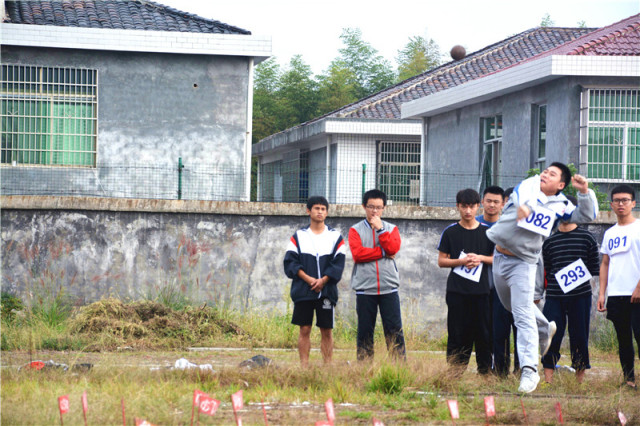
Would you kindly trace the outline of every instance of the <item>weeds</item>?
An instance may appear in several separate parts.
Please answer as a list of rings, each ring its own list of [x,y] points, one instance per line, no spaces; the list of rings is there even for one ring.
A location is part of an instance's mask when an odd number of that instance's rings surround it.
[[[367,389],[371,392],[377,392],[385,394],[397,394],[403,391],[405,387],[411,383],[411,374],[405,366],[401,365],[383,365],[375,374],[369,383]]]

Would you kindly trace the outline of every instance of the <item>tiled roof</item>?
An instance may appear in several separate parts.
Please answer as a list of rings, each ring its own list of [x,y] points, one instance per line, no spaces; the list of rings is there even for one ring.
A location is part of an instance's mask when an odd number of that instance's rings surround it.
[[[389,88],[318,118],[313,121],[329,117],[387,119],[401,119],[401,105],[406,102],[421,98],[437,92],[451,88],[509,67],[541,53],[562,45],[594,31],[594,28],[558,28],[542,27],[529,30],[470,54],[458,61],[453,61],[402,82]]]
[[[94,28],[187,32],[222,34],[239,34],[250,35],[249,31],[220,22],[177,10],[151,1],[141,0],[29,0],[12,1],[5,1],[6,12],[9,18],[6,22],[22,24]]]
[[[563,54],[570,55],[625,56],[640,56],[640,13],[613,24],[594,31],[547,53],[556,55]]]

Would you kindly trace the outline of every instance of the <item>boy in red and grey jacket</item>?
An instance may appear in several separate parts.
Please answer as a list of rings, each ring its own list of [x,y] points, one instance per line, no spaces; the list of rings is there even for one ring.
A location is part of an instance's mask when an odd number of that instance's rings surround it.
[[[349,244],[355,265],[352,272],[351,286],[356,292],[356,308],[358,319],[357,342],[357,359],[362,360],[374,358],[373,339],[378,307],[379,309],[387,345],[393,356],[406,359],[398,291],[399,283],[399,273],[394,259],[401,246],[401,238],[396,226],[380,219],[386,204],[386,194],[374,188],[363,195],[363,205],[366,215],[366,219],[354,225],[349,232]]]

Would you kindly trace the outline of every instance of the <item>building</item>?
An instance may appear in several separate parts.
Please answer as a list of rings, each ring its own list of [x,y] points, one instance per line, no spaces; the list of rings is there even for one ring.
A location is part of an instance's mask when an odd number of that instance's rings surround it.
[[[402,105],[402,118],[422,120],[422,138],[425,148],[425,167],[431,173],[446,173],[450,170],[478,169],[481,183],[509,186],[517,182],[529,168],[544,168],[554,160],[576,165],[578,171],[606,191],[609,186],[622,182],[640,187],[640,14],[586,34],[578,38],[470,82]],[[426,179],[423,195],[429,202],[443,182]]]
[[[214,200],[249,200],[250,187],[253,66],[271,55],[271,38],[251,35],[250,31],[180,11],[147,0],[38,0],[38,1],[1,1],[2,67],[2,127],[1,174],[3,195],[19,194]]]
[[[253,147],[253,154],[259,158],[259,198],[265,200],[298,202],[312,194],[325,194],[333,203],[359,203],[362,191],[375,187],[384,190],[395,204],[452,205],[457,190],[467,187],[479,189],[491,184],[510,186],[520,181],[530,168],[542,167],[550,161],[574,162],[583,172],[587,172],[586,148],[580,139],[596,132],[585,120],[588,115],[588,99],[627,100],[637,107],[638,69],[638,15],[599,30],[583,28],[534,28],[436,68],[319,118],[265,138]],[[633,174],[620,172],[633,169],[634,142],[626,145],[626,150],[606,151],[605,145],[614,143],[620,122],[600,144],[600,158],[587,174],[602,173],[600,181],[631,178]],[[581,74],[549,75],[527,82],[527,70],[563,54],[567,62],[581,68],[586,61],[574,62],[577,55],[568,53],[570,46],[583,49],[582,57],[594,63]],[[601,172],[606,167],[600,162],[615,155],[619,157],[618,165]],[[636,129],[637,114],[632,106],[626,126]],[[605,50],[589,45],[602,37],[608,39]],[[598,70],[609,65],[616,67],[614,71]],[[630,130],[629,140],[635,138],[635,130]],[[521,80],[509,80],[515,72]]]

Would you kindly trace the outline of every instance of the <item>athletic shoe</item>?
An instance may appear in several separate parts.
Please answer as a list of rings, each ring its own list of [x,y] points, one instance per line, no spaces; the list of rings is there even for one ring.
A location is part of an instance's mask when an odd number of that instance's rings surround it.
[[[536,388],[540,380],[540,377],[537,372],[531,368],[525,367],[522,371],[519,388],[518,387],[518,392],[525,393],[529,393],[533,392]]]
[[[546,340],[542,342],[541,341],[541,346],[540,348],[542,357],[546,355],[550,347],[553,338],[557,330],[557,326],[555,322],[556,321],[551,321],[550,323],[549,321],[548,335]]]

